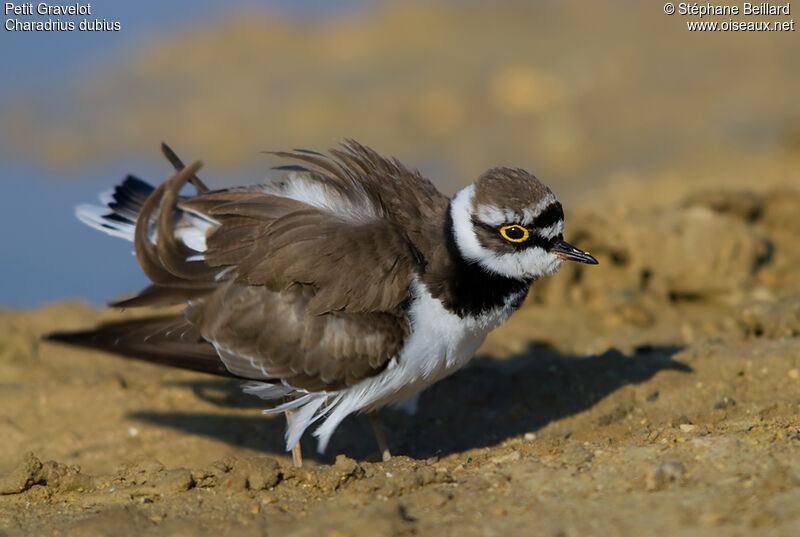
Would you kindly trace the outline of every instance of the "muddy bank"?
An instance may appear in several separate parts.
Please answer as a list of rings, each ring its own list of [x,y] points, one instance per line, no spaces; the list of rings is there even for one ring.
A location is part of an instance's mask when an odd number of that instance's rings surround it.
[[[581,208],[568,215],[567,235],[599,258],[599,267],[565,266],[557,276],[537,283],[525,307],[505,326],[491,335],[470,367],[424,392],[416,417],[388,409],[382,413],[388,440],[398,458],[379,463],[368,424],[358,416],[343,423],[325,455],[316,455],[313,440],[302,441],[308,467],[296,470],[282,450],[283,421],[260,415],[261,401],[241,394],[236,383],[38,342],[44,332],[89,326],[118,313],[94,311],[78,303],[54,305],[32,312],[2,311],[0,319],[0,534],[121,535],[496,535],[525,532],[547,535],[793,535],[800,520],[800,271],[800,247],[794,237],[800,226],[800,195],[795,191],[698,191],[668,204],[621,202],[613,212]]]

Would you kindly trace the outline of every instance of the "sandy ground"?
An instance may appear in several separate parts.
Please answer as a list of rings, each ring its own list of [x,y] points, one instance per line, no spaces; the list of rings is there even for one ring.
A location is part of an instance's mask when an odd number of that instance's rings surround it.
[[[378,462],[374,440],[364,417],[349,418],[338,430],[326,454],[317,456],[312,438],[302,441],[307,467],[297,470],[282,450],[283,420],[260,415],[261,402],[240,393],[237,383],[39,342],[47,331],[86,327],[118,313],[94,311],[78,303],[55,304],[34,312],[2,311],[0,317],[0,535],[237,535],[324,536],[371,535],[796,535],[800,517],[800,250],[800,193],[793,189],[696,191],[672,201],[651,185],[649,202],[633,202],[615,191],[616,209],[600,213],[587,207],[568,214],[567,236],[600,258],[598,267],[567,266],[555,277],[537,283],[532,297],[507,325],[492,334],[471,366],[424,392],[417,416],[391,410],[381,412],[389,443],[397,456],[388,463]]]
[[[417,416],[386,409],[381,416],[395,459],[381,464],[367,420],[353,416],[338,429],[326,454],[317,455],[312,437],[302,440],[307,467],[296,471],[283,450],[284,422],[261,415],[262,401],[242,394],[237,383],[40,342],[51,331],[86,328],[121,314],[64,302],[33,311],[0,310],[0,537],[36,535],[84,536],[192,535],[235,536],[531,535],[558,536],[797,535],[800,522],[800,130],[795,96],[800,85],[795,35],[734,32],[687,35],[682,20],[646,3],[521,3],[509,6],[401,3],[374,16],[315,23],[247,13],[157,38],[96,78],[52,84],[55,94],[28,91],[12,99],[13,113],[0,119],[0,149],[57,169],[154,154],[154,139],[172,142],[186,159],[203,156],[210,176],[222,178],[265,148],[326,147],[350,135],[433,172],[451,192],[493,164],[520,165],[553,183],[567,208],[567,239],[597,255],[599,267],[565,266],[556,276],[538,282],[523,309],[488,339],[471,366],[424,392]]]

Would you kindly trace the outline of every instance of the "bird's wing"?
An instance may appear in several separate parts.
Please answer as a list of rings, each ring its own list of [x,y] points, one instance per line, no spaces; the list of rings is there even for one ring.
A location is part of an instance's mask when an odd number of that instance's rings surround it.
[[[199,197],[181,204],[184,209],[201,210],[219,224],[207,239],[202,260],[225,279],[232,279],[240,284],[265,288],[276,293],[295,285],[307,286],[314,292],[307,304],[307,313],[314,315],[341,311],[355,313],[393,311],[407,298],[412,270],[419,262],[418,254],[397,224],[385,219],[352,220],[325,209],[315,207],[303,202],[264,193],[244,192],[220,192]]]
[[[307,305],[309,314],[320,314],[340,311],[356,313],[393,311],[406,299],[413,269],[423,266],[427,252],[443,239],[443,216],[447,201],[429,181],[399,164],[353,142],[346,142],[341,150],[332,151],[335,159],[316,153],[299,151],[275,154],[291,160],[293,165],[280,167],[289,172],[285,179],[247,188],[204,193],[179,202],[177,207],[216,222],[217,226],[207,238],[203,261],[214,271],[223,271],[240,283],[279,291],[295,284],[310,286],[314,292]]]
[[[309,391],[321,391],[342,389],[381,372],[392,358],[397,356],[410,330],[408,320],[402,312],[375,312],[367,313],[333,312],[322,315],[308,314],[308,302],[313,299],[313,291],[307,286],[296,285],[277,293],[262,286],[251,286],[229,282],[201,302],[192,304],[187,313],[187,318],[206,340],[212,342],[226,367],[233,375],[251,379],[273,381],[279,379],[287,387]]]
[[[355,142],[348,142],[329,156],[301,151],[277,154],[292,161],[285,179],[248,187],[209,191],[196,177],[200,162],[186,167],[172,154],[177,173],[156,188],[137,207],[133,236],[138,261],[153,285],[134,298],[118,304],[126,306],[159,305],[187,301],[186,325],[177,329],[158,320],[143,325],[122,323],[104,327],[69,342],[151,360],[191,367],[180,358],[186,351],[202,370],[214,369],[214,349],[228,372],[239,377],[269,381],[282,380],[288,387],[312,391],[341,389],[382,371],[390,359],[397,356],[410,329],[406,311],[413,272],[424,266],[426,253],[436,242],[448,201],[425,178]],[[189,181],[198,189],[195,196],[179,195]],[[132,333],[123,338],[127,326]]]
[[[315,391],[340,389],[380,372],[399,352],[410,330],[405,310],[412,275],[425,261],[407,229],[418,232],[422,224],[408,227],[395,214],[398,203],[405,203],[404,218],[420,220],[434,209],[424,200],[447,200],[425,179],[355,143],[345,146],[336,159],[305,151],[279,154],[293,161],[284,180],[254,186],[214,191],[199,188],[196,196],[179,196],[180,189],[198,172],[199,162],[186,168],[152,191],[137,217],[134,243],[140,264],[155,285],[125,305],[151,304],[185,296],[189,302],[187,319],[204,340],[213,345],[228,371],[239,377],[269,381],[280,379],[293,388]],[[210,223],[202,252],[182,241],[175,225],[189,215]]]
[[[195,327],[181,314],[168,314],[159,316],[109,322],[91,330],[72,332],[60,332],[48,334],[46,339],[76,346],[101,350],[155,363],[225,376],[233,376],[220,360],[213,346],[203,339]]]

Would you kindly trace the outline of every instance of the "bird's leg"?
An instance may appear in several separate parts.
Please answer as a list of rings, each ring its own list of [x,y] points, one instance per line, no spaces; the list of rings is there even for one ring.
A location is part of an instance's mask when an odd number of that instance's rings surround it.
[[[381,453],[382,460],[385,462],[391,460],[391,454],[387,445],[376,410],[373,410],[368,413],[369,419]]]
[[[299,441],[292,447],[292,458],[293,466],[297,468],[302,468],[302,456],[301,447]],[[287,426],[291,424],[292,420],[295,411],[296,410],[293,409],[285,411],[285,415]]]

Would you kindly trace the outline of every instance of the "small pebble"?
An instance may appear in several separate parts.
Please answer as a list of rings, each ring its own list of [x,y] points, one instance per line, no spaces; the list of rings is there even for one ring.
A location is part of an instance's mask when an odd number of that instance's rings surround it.
[[[791,380],[799,380],[800,378],[800,369],[794,368],[787,372],[787,374]]]
[[[675,427],[679,426],[681,424],[690,424],[691,422],[688,417],[684,414],[679,414],[681,415],[670,417],[669,424],[670,426]]]
[[[529,432],[524,434],[524,440],[530,442],[531,442],[535,441],[537,437],[535,433]]]
[[[494,457],[491,460],[492,463],[498,464],[518,461],[521,459],[521,455],[519,451],[514,451],[508,454]]]
[[[660,464],[654,469],[646,473],[644,477],[645,488],[649,491],[655,491],[664,489],[668,485],[682,480],[686,472],[686,468],[679,462],[673,461],[669,461]]]
[[[692,424],[680,424],[679,427],[682,432],[690,432],[697,428],[696,427],[696,426]]]
[[[732,398],[728,397],[725,397],[717,401],[713,404],[714,409],[723,409],[735,406],[736,402]]]
[[[505,508],[501,507],[495,507],[490,513],[494,516],[505,516],[507,515],[507,511]]]

